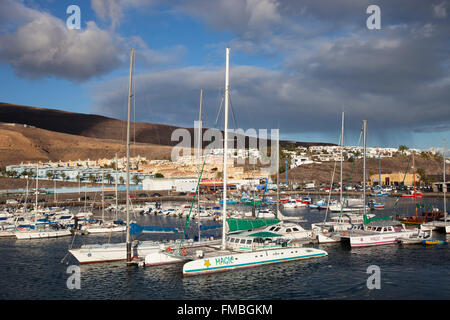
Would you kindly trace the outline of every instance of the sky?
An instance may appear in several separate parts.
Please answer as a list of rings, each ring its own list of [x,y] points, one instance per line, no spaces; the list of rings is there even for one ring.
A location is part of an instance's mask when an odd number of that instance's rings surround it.
[[[135,107],[132,120],[191,127],[198,117],[200,90],[204,90],[203,109],[205,126],[223,128],[223,112],[221,108],[225,78],[225,48],[230,47],[230,94],[232,110],[229,122],[231,128],[280,129],[280,138],[287,140],[338,143],[341,125],[341,112],[345,113],[344,145],[361,145],[360,134],[363,120],[367,120],[367,145],[385,147],[405,146],[423,149],[442,147],[444,139],[450,140],[450,0],[339,0],[170,0],[0,0],[0,101],[9,103],[101,115],[126,120],[130,49],[135,48],[134,84],[135,88]],[[72,22],[72,11],[66,12],[71,4],[80,8],[80,29],[69,29],[66,22]],[[371,4],[379,7],[379,29],[368,28],[368,23],[374,16],[373,11],[366,12]]]

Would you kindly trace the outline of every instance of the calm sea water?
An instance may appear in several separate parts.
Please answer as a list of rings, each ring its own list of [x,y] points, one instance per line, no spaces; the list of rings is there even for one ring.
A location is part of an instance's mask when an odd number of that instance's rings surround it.
[[[0,299],[41,300],[108,300],[112,299],[151,300],[255,300],[368,299],[418,299],[433,300],[450,298],[450,253],[448,245],[427,247],[420,245],[402,246],[398,244],[374,247],[351,249],[340,244],[314,245],[328,252],[328,257],[312,260],[293,262],[201,276],[183,278],[182,273],[182,264],[147,268],[127,267],[124,262],[81,265],[81,289],[68,289],[66,282],[70,275],[66,272],[69,266],[78,263],[67,251],[70,246],[77,247],[86,243],[124,242],[124,234],[115,234],[109,240],[108,236],[81,236],[55,239],[20,241],[13,239],[0,239]],[[405,216],[414,214],[414,202],[410,199],[401,199],[393,211],[394,198],[380,200],[386,203],[386,209],[377,211],[377,215],[397,214]],[[154,217],[136,217],[139,223],[146,224],[184,227],[184,222],[180,218]],[[285,215],[302,215],[308,222],[301,224],[306,228],[310,228],[310,223],[323,220],[325,212],[301,208]],[[380,289],[369,290],[366,283],[370,275],[366,271],[371,264],[380,267]],[[442,199],[427,198],[420,202],[438,205],[442,210]],[[197,227],[196,222],[191,222],[188,231],[193,235]],[[159,238],[148,234],[138,239]],[[445,235],[436,233],[435,237],[445,238]]]

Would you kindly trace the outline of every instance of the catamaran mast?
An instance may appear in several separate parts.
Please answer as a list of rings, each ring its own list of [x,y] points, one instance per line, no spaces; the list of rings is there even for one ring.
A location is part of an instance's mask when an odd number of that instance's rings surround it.
[[[367,120],[363,120],[363,133],[364,147],[363,152],[364,150],[363,161],[363,181],[364,179],[363,188],[363,200],[364,216],[366,213],[366,130]]]
[[[413,193],[415,208],[416,217],[418,216],[417,203],[416,193],[415,182],[415,174],[414,157],[414,152],[412,152],[413,163],[412,167],[413,175]]]
[[[130,171],[129,173],[130,165],[130,160],[129,162],[130,154],[130,115],[132,92],[132,80],[134,57],[134,48],[132,48],[131,51],[130,63],[129,86],[128,102],[127,121],[127,131],[126,154],[127,158],[126,167],[126,216],[127,222],[126,220],[127,228],[126,238],[127,260],[128,265],[131,261],[131,243],[130,239],[129,216],[129,189]]]
[[[197,159],[198,159],[198,174],[200,177],[201,171],[201,167],[202,159],[201,161],[202,149],[202,113],[203,93],[203,89],[201,89],[200,96],[199,116],[198,141]],[[197,186],[197,202],[198,224],[198,241],[202,240],[201,239],[200,217],[200,205],[199,201],[200,191],[200,186]],[[201,181],[201,179],[200,178],[199,185]]]
[[[225,78],[224,107],[224,150],[223,157],[224,155],[223,172],[223,215],[222,238],[222,250],[226,250],[226,222],[227,214],[226,216],[227,198],[227,164],[228,148],[227,143],[228,145],[228,114],[229,92],[229,48],[226,48],[226,63]]]

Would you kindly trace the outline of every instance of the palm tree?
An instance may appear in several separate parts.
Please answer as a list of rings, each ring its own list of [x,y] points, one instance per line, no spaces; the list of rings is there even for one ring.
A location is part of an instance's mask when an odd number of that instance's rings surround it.
[[[88,178],[92,185],[93,183],[94,185],[94,183],[96,179],[96,177],[94,175],[90,174]]]
[[[47,172],[46,175],[49,180],[52,180],[54,176],[55,175],[51,172]]]
[[[138,175],[134,175],[132,179],[136,185],[140,184],[138,183],[142,181],[140,177]]]
[[[112,175],[109,173],[108,172],[105,176],[105,177],[107,180],[110,185],[113,179]]]

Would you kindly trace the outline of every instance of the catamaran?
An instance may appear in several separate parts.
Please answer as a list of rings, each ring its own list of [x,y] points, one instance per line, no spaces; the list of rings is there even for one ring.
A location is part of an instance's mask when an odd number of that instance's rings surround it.
[[[248,234],[227,237],[226,230],[226,223],[223,223],[222,238],[222,243],[219,251],[215,251],[209,254],[199,250],[196,253],[196,259],[184,264],[183,269],[183,275],[188,276],[239,269],[244,268],[255,267],[263,265],[317,257],[322,257],[328,255],[325,251],[313,248],[294,247],[294,245],[288,241],[281,242],[276,240],[271,236],[265,234],[253,236]],[[228,114],[229,92],[229,47],[226,51],[225,90],[224,98],[225,100],[224,138],[223,191],[223,205],[222,209],[223,221],[226,221],[227,213],[226,209],[227,189],[227,163],[228,147],[226,142],[228,141]],[[236,240],[238,239],[239,248],[244,247],[246,252],[243,252],[236,247]]]

